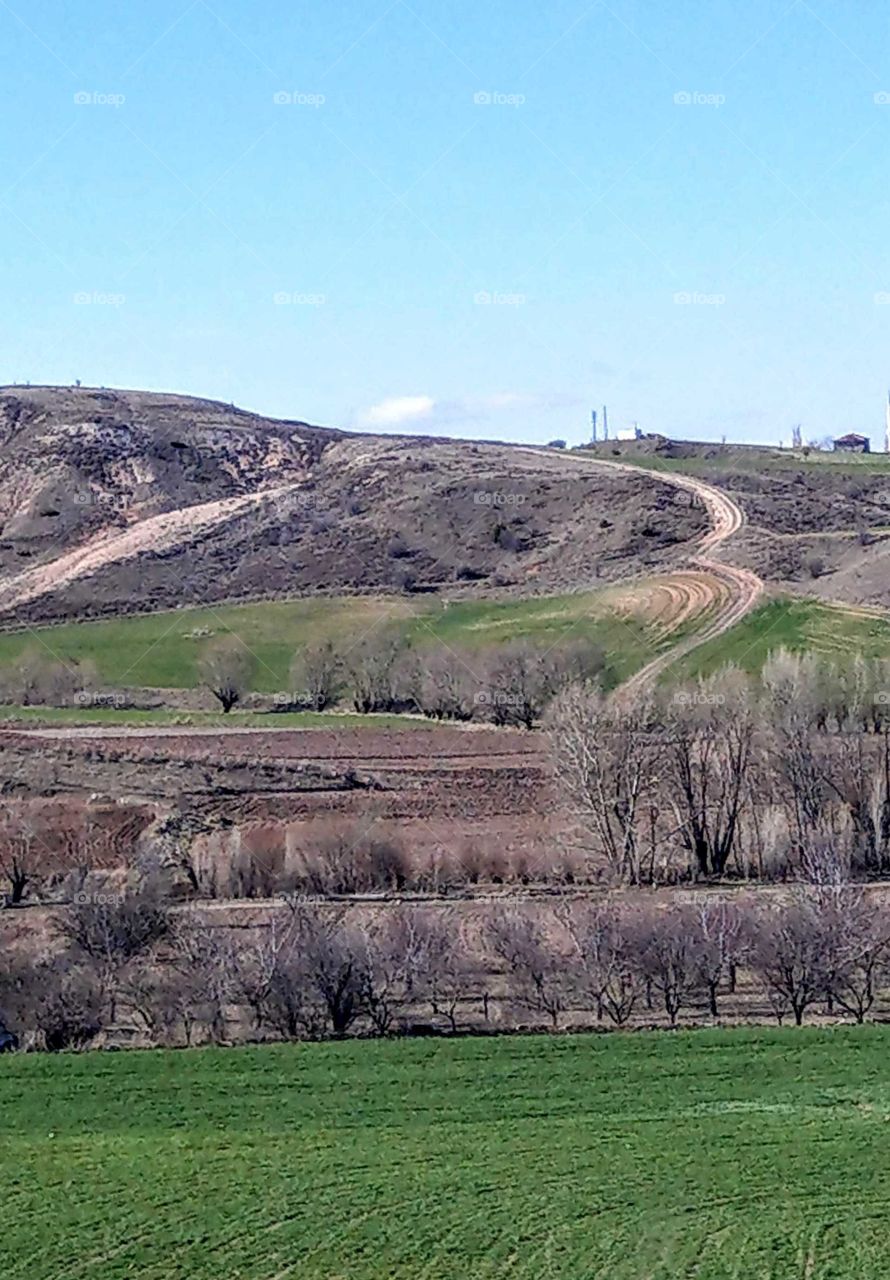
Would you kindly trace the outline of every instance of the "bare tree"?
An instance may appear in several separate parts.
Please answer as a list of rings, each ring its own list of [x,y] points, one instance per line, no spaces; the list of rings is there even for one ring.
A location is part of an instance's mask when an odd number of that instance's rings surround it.
[[[224,713],[228,713],[244,697],[250,686],[255,665],[253,657],[240,639],[236,635],[228,634],[213,639],[205,645],[198,659],[198,672],[200,680],[220,703]]]
[[[415,915],[413,924],[418,936],[417,947],[418,961],[416,978],[412,985],[411,995],[416,999],[428,1003],[433,1016],[445,1019],[451,1032],[457,1032],[459,1007],[467,999],[474,976],[467,948],[462,939],[460,915],[453,909],[434,914]]]
[[[752,949],[752,967],[762,981],[777,1019],[781,1023],[790,1008],[797,1025],[801,1025],[807,1008],[826,994],[827,979],[825,922],[812,895],[799,891],[790,901],[773,904],[759,915]]]
[[[745,923],[743,914],[736,905],[723,898],[707,898],[695,906],[690,915],[690,923],[694,928],[693,938],[694,956],[699,982],[707,992],[710,1015],[716,1019],[718,1015],[718,993],[722,983],[727,982],[732,990],[735,984],[735,973],[744,955],[746,943]]]
[[[605,860],[614,878],[637,885],[642,879],[645,817],[648,799],[653,796],[659,770],[660,744],[653,731],[651,707],[649,703],[607,700],[598,690],[574,684],[557,696],[549,710],[547,722],[557,781],[581,825],[585,846]]]
[[[663,785],[677,820],[679,836],[699,875],[722,875],[732,854],[739,829],[752,755],[755,724],[752,699],[747,680],[737,671],[728,670],[688,688],[675,691],[665,705],[667,770]]]
[[[119,999],[140,1022],[152,1044],[170,1045],[176,1042],[177,1029],[189,1022],[189,1003],[192,992],[191,983],[175,965],[138,958],[126,966],[118,986]]]
[[[113,1022],[116,1016],[117,988],[124,966],[151,947],[168,932],[168,916],[157,887],[146,885],[140,893],[117,894],[112,891],[79,894],[61,916],[58,927],[77,955],[91,959],[108,1005],[108,1021]]]
[[[306,964],[298,944],[298,933],[292,912],[277,912],[252,945],[240,947],[233,955],[235,982],[238,993],[253,1013],[256,1030],[268,1029],[287,1040],[320,1037],[324,1029],[324,1013],[312,991]]]
[[[487,923],[487,935],[492,951],[505,965],[515,984],[516,997],[525,1006],[548,1017],[553,1028],[557,1028],[560,1015],[572,1005],[573,988],[572,975],[565,957],[558,952],[553,941],[553,922],[519,908],[499,908],[492,912]]]
[[[600,904],[580,903],[561,915],[577,954],[581,988],[600,1021],[605,1013],[615,1025],[623,1025],[630,1018],[640,993],[640,978],[633,961],[632,938],[627,929],[626,913],[615,900]]]
[[[299,904],[293,907],[294,946],[301,957],[308,992],[324,1011],[326,1022],[333,1036],[344,1036],[363,1011],[363,998],[367,988],[367,957],[364,940],[359,931],[349,924],[341,913],[309,908]]]
[[[203,1027],[208,1038],[214,1043],[223,1043],[228,1037],[228,1013],[236,988],[234,950],[231,939],[223,928],[206,924],[195,911],[176,916],[172,938],[173,950],[172,963],[179,978],[177,992],[181,1016],[187,1043],[192,1043],[195,1027]]]
[[[472,713],[473,703],[473,676],[468,664],[462,657],[443,646],[418,652],[418,665],[417,696],[419,705],[424,714],[439,720],[445,719],[462,720],[468,719]]]
[[[890,914],[885,906],[858,885],[838,882],[833,885],[818,887],[814,892],[814,909],[819,915],[819,935],[822,942],[825,993],[830,1009],[836,1004],[859,1023],[863,1022],[874,1005],[890,947]]]
[[[498,726],[517,725],[532,729],[541,717],[552,693],[551,673],[543,651],[527,641],[515,640],[492,650],[483,658],[488,686],[486,698],[478,704],[484,707],[490,719]]]
[[[429,971],[432,936],[424,926],[417,910],[398,909],[388,915],[373,928],[363,930],[364,954],[360,971],[364,987],[362,995],[363,1008],[377,1034],[384,1035],[391,1031],[397,1015],[422,991],[423,975]]]
[[[45,960],[35,967],[29,985],[29,1016],[47,1050],[52,1052],[87,1046],[102,1030],[105,1025],[104,1011],[105,996],[91,962],[63,963],[54,958]]]
[[[355,710],[362,713],[390,711],[401,704],[405,694],[400,675],[400,664],[404,664],[404,644],[399,635],[390,629],[370,634],[349,649],[344,658],[346,677]]]
[[[295,655],[290,668],[291,689],[298,691],[312,709],[319,711],[326,709],[337,702],[342,691],[344,674],[342,658],[329,640],[316,645],[308,646]]]
[[[691,909],[681,906],[664,908],[653,907],[640,913],[636,926],[636,940],[638,959],[642,975],[661,994],[664,1007],[671,1026],[676,1026],[678,1014],[700,988],[701,977],[696,944],[696,923]]]
[[[14,905],[21,903],[34,872],[39,839],[28,815],[25,802],[4,800],[0,809],[0,871],[9,883],[9,904]]]
[[[833,694],[824,685],[822,670],[814,658],[805,659],[780,651],[766,663],[763,672],[763,695],[761,704],[766,713],[771,736],[769,755],[770,773],[776,780],[778,797],[786,810],[798,858],[802,857],[802,851],[819,839],[835,833],[826,830],[826,803],[827,795],[819,746],[819,734],[825,730]]]
[[[26,706],[35,705],[65,706],[71,704],[78,696],[98,689],[99,681],[95,663],[89,659],[54,659],[45,648],[34,645],[28,648],[18,659],[12,668],[3,673],[0,699]]]

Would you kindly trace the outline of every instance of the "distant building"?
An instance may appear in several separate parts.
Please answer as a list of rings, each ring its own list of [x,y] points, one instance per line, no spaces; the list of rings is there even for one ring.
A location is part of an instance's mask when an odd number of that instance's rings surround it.
[[[849,433],[833,440],[833,447],[835,451],[851,452],[856,453],[866,453],[870,452],[870,441],[868,437],[855,433]]]
[[[618,430],[615,436],[616,441],[629,441],[638,440],[643,438],[643,433],[636,423],[630,428]]]

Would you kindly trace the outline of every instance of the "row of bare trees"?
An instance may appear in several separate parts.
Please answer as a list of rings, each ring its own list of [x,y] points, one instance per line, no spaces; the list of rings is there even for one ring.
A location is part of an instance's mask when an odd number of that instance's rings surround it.
[[[308,645],[295,656],[290,671],[291,693],[279,698],[279,706],[323,710],[347,703],[359,714],[416,711],[438,720],[462,721],[483,720],[497,725],[536,726],[556,691],[572,682],[598,679],[606,662],[600,650],[582,643],[543,647],[521,639],[478,650],[456,649],[440,642],[412,647],[401,633],[384,627],[341,649],[329,641]],[[198,663],[199,678],[227,712],[244,699],[252,684],[255,663],[240,638],[229,634],[207,642]]]
[[[45,648],[30,646],[12,665],[0,672],[0,702],[13,705],[30,706],[44,705],[67,706],[75,704],[79,698],[100,688],[97,668],[91,660],[59,659]]]
[[[790,878],[826,849],[859,876],[881,876],[890,871],[890,675],[886,663],[858,660],[843,666],[780,652],[769,659],[758,682],[731,668],[706,679],[639,697],[606,698],[594,685],[577,683],[562,691],[550,706],[547,719],[560,788],[576,820],[576,840],[614,879],[633,884],[680,876]]]
[[[21,1043],[53,1050],[82,1047],[111,1030],[120,1037],[125,1027],[141,1042],[168,1044],[261,1039],[293,1039],[535,1027],[646,1024],[676,1026],[684,1013],[695,1022],[722,1017],[803,1021],[809,1011],[865,1022],[890,982],[890,912],[878,895],[848,883],[833,882],[797,888],[780,896],[731,900],[707,894],[698,901],[611,898],[598,902],[576,900],[548,906],[528,902],[491,905],[476,917],[461,919],[457,912],[393,905],[374,918],[296,902],[281,907],[264,926],[237,931],[192,913],[169,913],[152,893],[75,903],[61,923],[63,949],[38,964],[6,955],[0,967],[0,1016]]]
[[[597,680],[603,673],[605,660],[601,652],[590,644],[576,643],[552,647],[517,639],[495,647],[470,650],[437,643],[419,647],[408,646],[396,633],[385,631],[371,635],[339,652],[329,642],[302,650],[291,667],[291,685],[298,700],[321,711],[347,699],[358,713],[417,710],[433,719],[454,721],[485,720],[497,725],[536,726],[556,691],[573,682]]]

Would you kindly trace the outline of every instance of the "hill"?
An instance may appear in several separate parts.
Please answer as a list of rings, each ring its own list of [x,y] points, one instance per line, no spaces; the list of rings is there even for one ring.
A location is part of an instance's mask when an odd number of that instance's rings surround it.
[[[707,529],[707,514],[694,495],[645,475],[575,466],[553,453],[500,445],[412,437],[352,435],[299,422],[279,422],[215,402],[173,395],[77,388],[7,388],[0,390],[0,620],[34,623],[284,595],[375,591],[543,594],[591,586],[674,564],[677,550]]]
[[[783,590],[859,605],[890,607],[890,454],[849,455],[828,452],[659,440],[632,442],[602,442],[590,455],[636,465],[654,474],[695,476],[720,490],[744,509],[748,524],[727,550],[728,561],[751,569]]]
[[[877,1280],[890,1270],[890,1245],[886,1231],[887,1029],[875,1026],[827,1030],[747,1030],[335,1043],[117,1054],[29,1055],[5,1061],[0,1083],[9,1182],[0,1210],[7,1276],[49,1280],[209,1278],[332,1280],[459,1280],[576,1280],[585,1275],[621,1280],[836,1277]]]

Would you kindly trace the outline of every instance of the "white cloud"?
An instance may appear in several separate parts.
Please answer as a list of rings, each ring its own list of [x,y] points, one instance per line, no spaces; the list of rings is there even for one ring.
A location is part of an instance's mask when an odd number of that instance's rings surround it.
[[[355,420],[359,427],[373,431],[402,430],[441,434],[450,432],[460,434],[474,427],[484,431],[510,432],[516,424],[547,417],[548,413],[577,409],[582,403],[576,395],[559,391],[531,392],[512,390],[502,390],[486,394],[475,394],[456,399],[436,399],[428,395],[402,395],[388,397],[357,414]],[[541,424],[541,430],[550,429]]]
[[[367,425],[378,426],[390,426],[413,422],[429,418],[435,409],[435,401],[428,395],[389,397],[368,409],[362,416],[363,420]]]

